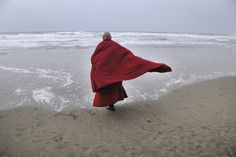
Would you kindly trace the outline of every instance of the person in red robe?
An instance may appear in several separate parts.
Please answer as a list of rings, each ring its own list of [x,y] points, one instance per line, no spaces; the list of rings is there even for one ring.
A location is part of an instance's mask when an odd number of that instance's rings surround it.
[[[94,52],[91,57],[91,61],[92,65],[90,75],[91,79],[91,83],[93,92],[95,92],[95,96],[93,102],[93,107],[106,107],[108,110],[115,111],[114,104],[118,101],[123,100],[128,97],[122,84],[122,81],[126,80],[130,80],[138,77],[147,72],[158,72],[162,73],[166,72],[170,72],[173,70],[169,66],[163,63],[158,63],[150,61],[134,55],[131,51],[112,40],[111,34],[109,32],[105,32],[103,36],[103,41],[98,44]]]

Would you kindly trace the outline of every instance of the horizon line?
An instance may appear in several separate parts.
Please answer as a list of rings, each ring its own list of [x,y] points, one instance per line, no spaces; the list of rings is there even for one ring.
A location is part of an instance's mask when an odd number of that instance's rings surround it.
[[[109,32],[117,32],[126,33],[124,32],[129,33],[155,33],[172,34],[188,34],[205,35],[236,35],[236,33],[217,33],[197,32],[199,33],[195,32],[177,32],[159,31],[160,32],[156,31],[127,31],[129,30],[125,31],[110,30]],[[9,34],[26,33],[30,33],[34,34],[41,33],[62,32],[102,32],[100,33],[105,32],[107,31],[97,30],[92,30],[94,31],[88,30],[54,30],[56,31],[52,30],[48,30],[46,31],[14,31],[4,32],[0,31],[0,34]]]

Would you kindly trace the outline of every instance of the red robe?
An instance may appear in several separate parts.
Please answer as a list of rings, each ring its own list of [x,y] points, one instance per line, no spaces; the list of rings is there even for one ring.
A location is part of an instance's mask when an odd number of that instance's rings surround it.
[[[147,72],[168,72],[172,71],[168,65],[161,63],[156,63],[142,58],[134,55],[131,51],[123,47],[117,43],[109,39],[106,39],[99,43],[94,52],[91,59],[92,66],[90,76],[91,74],[91,80],[92,88],[93,92],[96,92],[93,104],[93,106],[102,107],[110,105],[114,103],[127,97],[127,95],[122,85],[122,80],[128,80],[136,78],[143,74]]]

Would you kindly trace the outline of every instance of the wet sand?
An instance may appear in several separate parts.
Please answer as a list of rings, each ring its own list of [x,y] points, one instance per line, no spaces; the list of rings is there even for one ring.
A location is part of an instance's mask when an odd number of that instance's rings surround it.
[[[24,107],[20,107],[15,109],[0,111],[0,157],[52,157],[56,156],[63,157],[94,156],[108,157],[129,156],[150,156],[171,157],[182,156],[186,157],[201,156],[207,157],[212,156],[217,156],[221,157],[226,156],[232,157],[236,156],[236,77],[228,77],[207,81],[185,87],[174,91],[156,101],[146,101],[130,103],[125,105],[117,105],[117,110],[113,113],[102,108],[88,109],[84,109],[72,108],[62,112],[58,112],[34,106]]]

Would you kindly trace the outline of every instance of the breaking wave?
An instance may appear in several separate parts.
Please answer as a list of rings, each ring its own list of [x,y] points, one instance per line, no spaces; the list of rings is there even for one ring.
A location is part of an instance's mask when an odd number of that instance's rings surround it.
[[[87,32],[79,31],[77,32],[55,32],[33,33],[4,33],[0,34],[0,49],[29,49],[44,48],[48,49],[63,48],[86,48],[95,47],[101,40],[103,32]],[[151,33],[129,32],[112,32],[113,39],[121,44],[126,45],[136,45],[136,46],[140,45],[165,46],[197,46],[201,45],[206,46],[215,45],[223,46],[231,48],[232,47],[236,47],[236,35],[211,35],[189,34],[185,34],[163,33]]]

